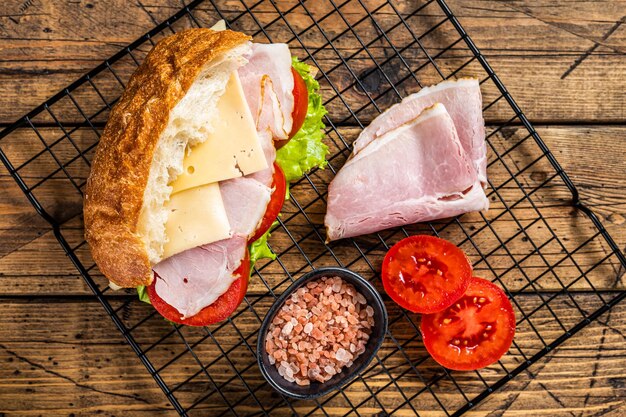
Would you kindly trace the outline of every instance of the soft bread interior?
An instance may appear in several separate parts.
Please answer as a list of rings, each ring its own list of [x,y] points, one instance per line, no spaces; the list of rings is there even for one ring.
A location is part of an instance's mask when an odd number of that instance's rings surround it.
[[[228,80],[231,73],[247,62],[245,57],[250,50],[250,43],[232,49],[221,57],[209,63],[200,73],[185,95],[170,113],[168,125],[159,139],[154,155],[145,192],[137,230],[144,242],[151,265],[160,262],[166,240],[165,225],[167,221],[168,211],[166,204],[170,197],[173,188],[167,185],[182,172],[185,150],[205,140],[208,133],[212,132],[214,122],[219,115],[216,106],[218,100],[224,92]]]

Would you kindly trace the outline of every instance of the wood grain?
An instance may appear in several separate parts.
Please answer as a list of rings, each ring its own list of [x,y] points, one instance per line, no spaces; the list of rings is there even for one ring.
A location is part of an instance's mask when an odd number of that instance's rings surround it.
[[[10,416],[26,416],[44,412],[48,416],[91,415],[99,410],[126,415],[171,415],[171,409],[150,377],[102,311],[100,304],[89,299],[50,303],[40,299],[26,300],[4,300],[1,315],[4,325],[0,330],[0,390],[3,396],[0,411]],[[620,305],[585,331],[492,396],[469,415],[486,416],[506,405],[507,415],[525,414],[555,416],[583,413],[602,415],[623,412],[623,370],[626,365],[623,338],[619,326],[626,318],[626,309]],[[179,342],[182,336],[191,344],[204,339],[194,350],[216,384],[231,384],[223,393],[232,401],[236,401],[246,390],[239,380],[230,381],[234,365],[240,370],[252,365],[245,373],[246,381],[252,389],[259,388],[258,397],[269,393],[247,347],[241,345],[232,325],[213,333],[224,349],[235,348],[229,355],[233,365],[217,356],[211,338],[199,330],[185,329],[167,338],[147,354],[157,367],[176,359],[161,372],[165,381],[174,385],[200,367]],[[347,390],[348,398],[356,404],[368,396],[365,386],[373,390],[382,390],[378,396],[385,409],[391,411],[403,402],[398,389],[412,396],[423,384],[390,343],[386,343],[377,357],[384,358],[387,369],[398,381],[398,386],[386,387],[391,382],[380,365],[375,365]],[[405,320],[392,325],[392,330],[404,332],[405,336],[399,339],[422,377],[427,379],[439,371],[432,360],[423,361],[427,355]],[[212,388],[206,375],[198,375],[177,397],[188,402],[210,393]],[[162,319],[153,318],[149,331],[135,335],[144,348],[156,342],[169,327]],[[440,400],[448,407],[459,402],[458,394],[449,380],[442,380],[432,388]],[[423,415],[437,416],[442,414],[430,393],[422,393],[412,403]],[[201,403],[191,415],[224,412],[224,405],[215,394]],[[474,374],[454,373],[456,381],[468,393],[476,393],[480,383]],[[259,321],[235,319],[234,325],[244,334],[253,333]],[[332,414],[343,412],[345,400],[336,397],[329,400],[327,411]],[[520,326],[517,340],[533,343],[538,339],[529,328]],[[480,372],[488,383],[494,381],[503,373],[496,366]],[[130,314],[129,323],[146,313],[150,308],[137,302]],[[513,366],[522,360],[513,348],[503,360],[504,366]],[[559,333],[556,325],[545,322],[542,333],[546,339]],[[556,314],[565,319],[572,318],[570,308],[560,304],[555,307]],[[369,413],[377,411],[372,401],[366,401],[360,412]],[[267,409],[281,402],[274,396],[267,396],[264,405]],[[396,413],[401,416],[414,415],[409,405],[404,405]],[[310,402],[295,402],[294,406],[304,412],[312,406]],[[271,415],[288,415],[288,410],[280,405]],[[25,394],[29,395],[31,412],[23,408]],[[391,308],[391,317],[397,316],[397,309]],[[535,302],[528,298],[523,304],[531,305]],[[254,335],[247,343],[254,347]],[[52,334],[44,328],[55,328]]]
[[[623,75],[626,68],[623,57],[626,47],[626,30],[622,24],[605,40],[604,35],[624,18],[625,3],[621,1],[584,2],[566,6],[557,4],[482,1],[476,4],[464,1],[451,1],[450,5],[473,38],[489,58],[492,65],[531,119],[537,122],[560,121],[623,123],[626,118],[624,91],[626,87]],[[2,17],[2,70],[0,74],[4,94],[0,99],[0,121],[11,122],[31,108],[30,103],[41,102],[145,32],[156,21],[160,21],[180,7],[179,1],[127,3],[119,0],[89,3],[33,2],[25,12],[20,12],[21,1],[10,1],[6,7],[7,16]],[[321,30],[330,38],[344,32],[347,26],[336,16],[326,20],[306,36],[305,42],[313,48],[326,43]],[[422,40],[435,56],[444,46],[457,40],[447,24]],[[441,16],[434,3],[421,10],[422,19],[412,19],[409,23],[417,33],[422,33]],[[470,58],[468,51],[460,43],[440,58],[445,69],[447,59],[450,69]],[[346,58],[359,49],[357,39],[349,33],[335,41],[337,50]],[[286,41],[294,37],[280,20],[265,29],[274,40]],[[350,61],[356,75],[374,66],[367,53],[361,52]],[[312,24],[302,7],[296,7],[290,16],[295,29],[304,29]],[[354,23],[363,18],[364,8],[352,2],[341,8],[347,20]],[[261,23],[269,23],[279,16],[269,3],[254,8]],[[319,55],[319,63],[326,70],[338,65],[337,55],[327,48]],[[241,3],[220,1],[216,3],[228,18],[241,14]],[[200,21],[210,23],[218,18],[213,6],[203,5],[198,12]],[[243,18],[234,23],[234,28],[251,32],[259,31],[258,25],[251,18]],[[392,9],[383,8],[380,13],[383,29],[396,24]],[[389,37],[402,46],[410,36],[400,27],[390,31]],[[389,45],[378,40],[370,47],[373,57],[383,57]],[[323,16],[332,6],[323,2],[306,8],[315,16]],[[404,53],[411,66],[419,65],[418,49],[414,47]],[[335,70],[346,82],[355,83],[344,66]],[[424,69],[417,74],[427,82],[437,81],[437,77]],[[370,12],[381,4],[380,0],[364,2]],[[277,6],[283,12],[294,6],[291,0]],[[399,2],[402,10],[414,10],[410,2]],[[401,68],[398,60],[391,60],[388,70]],[[111,76],[105,83],[111,88],[119,87]],[[361,34],[374,26],[367,19],[360,25],[366,25]],[[76,21],[84,22],[85,28],[76,28]],[[581,58],[585,59],[568,73],[572,66]],[[342,107],[331,104],[331,110],[340,111]],[[382,101],[394,99],[391,94]],[[301,50],[298,55],[307,56]],[[29,96],[28,101],[19,98]]]
[[[626,248],[625,115],[626,28],[623,1],[550,2],[543,0],[505,2],[449,0],[449,4],[577,186],[583,200],[596,210],[621,248]],[[108,318],[57,243],[45,222],[37,215],[4,169],[0,171],[0,396],[0,416],[175,415],[171,406]],[[489,228],[480,215],[465,216],[462,223],[475,242],[463,242],[479,273],[491,278],[496,273],[515,294],[519,317],[549,298],[553,314],[544,307],[530,317],[539,335],[524,321],[519,323],[516,341],[524,352],[533,352],[562,333],[554,315],[568,328],[581,320],[577,307],[590,312],[602,302],[588,291],[593,284],[608,300],[626,284],[615,257],[577,279],[610,250],[598,237],[585,244],[572,258],[563,260],[553,275],[546,272],[545,262],[558,262],[564,257],[547,224],[569,252],[595,234],[586,217],[569,207],[570,194],[558,178],[549,181],[554,171],[516,120],[491,138],[489,175],[494,189]],[[4,2],[0,17],[0,126],[7,125],[180,8],[180,1],[19,2]],[[625,414],[624,305],[619,305],[468,413],[472,416],[621,416]],[[363,12],[378,9],[382,0],[374,0],[338,5],[345,19],[356,26],[363,42],[371,42],[366,52],[338,14],[323,18],[333,7],[329,2],[307,2],[303,8],[292,1],[277,1],[279,11],[291,10],[288,22],[299,32],[312,25],[307,10],[321,22],[301,37],[320,66],[331,74],[320,82],[327,105],[343,139],[350,142],[359,131],[350,125],[365,123],[398,98],[375,68],[372,58],[384,61],[393,52]],[[384,373],[371,372],[347,391],[351,402],[360,403],[360,416],[395,410],[394,415],[442,415],[439,406],[427,392],[404,406],[401,390],[414,396],[423,385],[388,341],[380,354],[398,382],[395,386]],[[203,363],[212,363],[210,373],[229,401],[236,401],[248,391],[233,375],[232,365],[241,371],[268,409],[278,401],[260,377],[249,351],[231,324],[214,333],[221,346],[234,348],[225,361],[208,335],[190,328],[180,332],[190,342],[203,341],[194,349]],[[305,258],[293,250],[293,238],[322,264],[337,264],[320,250],[319,233],[324,207],[307,181],[294,186],[295,199],[286,206],[283,215],[292,236],[278,229],[271,238],[274,249],[284,252],[290,274],[310,268]],[[377,11],[377,19],[396,47],[410,46],[382,68],[404,95],[418,88],[415,79],[401,80],[408,64],[425,84],[440,80],[407,34],[388,5]],[[80,195],[61,171],[34,191],[55,217],[65,221],[62,232],[73,246],[81,243]],[[176,384],[199,369],[197,362],[185,350],[178,333],[171,334],[147,355],[160,368],[167,383]],[[446,23],[420,39],[445,74],[472,58],[461,43],[445,49],[459,38]],[[391,326],[422,376],[431,377],[439,371],[423,350],[410,323],[389,303],[392,317],[401,317]],[[17,166],[44,148],[37,137],[23,130],[1,141],[0,145]],[[254,7],[255,16],[275,41],[291,41],[291,33],[268,1]],[[152,311],[127,293],[107,293],[129,327]],[[68,140],[60,140],[53,149],[80,186],[89,169]],[[171,331],[169,325],[155,315],[132,334],[145,349]],[[51,154],[44,153],[19,172],[32,187],[57,168]],[[368,276],[375,275],[353,245],[341,241],[332,247],[341,262]],[[176,394],[187,405],[214,389],[205,374],[198,376]],[[419,35],[441,19],[441,12],[431,3],[407,23]],[[85,120],[67,98],[50,109],[68,129]],[[260,268],[264,280],[279,292],[289,284],[284,270],[276,261]],[[215,393],[201,402],[191,415],[218,415],[225,410],[225,400]],[[246,310],[232,322],[254,344],[258,318]],[[111,74],[103,74],[93,82],[110,102],[123,88]],[[452,409],[463,401],[449,380],[434,386],[444,405]],[[512,115],[502,99],[485,113],[491,131]],[[62,130],[50,127],[50,113],[33,120],[49,145],[64,136]],[[94,109],[106,107],[93,90],[79,89],[73,94],[80,105]],[[70,135],[81,151],[96,141],[96,133],[84,126]],[[513,215],[500,215],[504,208],[523,197],[518,186],[531,189],[547,181],[543,189],[515,207]],[[482,389],[475,374],[455,375],[465,392],[477,394]],[[332,398],[325,409],[331,415],[343,415],[351,409],[345,397]],[[466,235],[458,225],[437,224],[444,236],[462,243]],[[231,20],[241,13],[242,2],[217,1],[220,10]],[[205,25],[217,19],[211,2],[205,2],[195,15]],[[256,275],[250,285],[250,303],[269,290]],[[235,29],[257,32],[258,23],[245,16],[234,22]],[[379,261],[385,246],[366,238],[356,242],[364,247],[379,244],[368,256]],[[329,169],[312,176],[322,194],[330,177]],[[486,104],[498,98],[498,92],[489,82],[482,85]],[[503,359],[510,368],[524,360],[515,348]],[[132,62],[119,62],[114,69],[124,78],[133,69]],[[573,298],[551,297],[555,291],[571,283]],[[457,75],[477,75],[482,71],[473,60]],[[247,397],[237,412],[258,411],[258,404]],[[359,119],[350,118],[346,106],[334,98],[336,87]],[[482,261],[477,250],[487,253],[501,245],[496,236],[511,241]],[[334,152],[339,152],[341,140],[334,132],[326,139]],[[401,1],[393,3],[404,12],[415,10],[415,2]],[[503,371],[491,367],[482,374],[490,383]],[[368,389],[379,390],[380,405],[366,398]],[[106,120],[106,110],[92,119],[98,130]],[[309,412],[312,403],[294,403],[297,412]],[[519,183],[508,181],[512,175],[496,157],[502,156]],[[89,265],[88,249],[81,247],[76,252]],[[306,206],[309,219],[297,215],[297,205]],[[262,315],[270,305],[266,301],[254,304]],[[289,410],[280,405],[271,415],[288,415]],[[292,41],[296,55],[307,56],[307,52]],[[332,167],[340,167],[345,155],[331,160]],[[316,49],[327,43],[325,35],[333,40],[333,48]],[[543,245],[539,255],[530,255],[534,244]],[[140,59],[148,48],[142,47],[135,53]],[[385,236],[388,244],[401,236]],[[536,221],[540,212],[548,224]],[[106,282],[94,271],[100,286]],[[351,58],[345,66],[340,58]]]

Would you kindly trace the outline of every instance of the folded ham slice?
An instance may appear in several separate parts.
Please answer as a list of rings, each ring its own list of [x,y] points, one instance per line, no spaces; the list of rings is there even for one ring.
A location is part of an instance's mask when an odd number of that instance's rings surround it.
[[[473,164],[479,180],[483,185],[487,185],[487,153],[485,141],[485,131],[482,110],[482,99],[478,80],[465,78],[464,79],[445,81],[434,86],[423,88],[418,92],[410,95],[380,115],[365,128],[353,144],[353,155],[357,155],[373,140],[418,116],[424,109],[436,103],[442,103],[450,115],[455,125],[458,136],[463,147]]]
[[[235,279],[233,272],[239,267],[247,249],[247,236],[236,235],[228,239],[193,248],[168,258],[154,266],[155,277],[156,281],[155,286],[156,293],[167,303],[177,309],[183,319],[194,316],[205,307],[213,303],[221,295],[226,292]]]
[[[259,132],[270,130],[275,140],[287,139],[292,127],[293,121],[292,114],[294,106],[294,99],[293,94],[294,82],[291,70],[291,54],[287,44],[254,44],[248,57],[248,63],[239,69],[238,73],[244,93]]]
[[[264,214],[271,197],[272,189],[253,178],[242,177],[220,182],[220,190],[224,204],[226,213],[233,233],[243,235],[247,237],[252,235],[256,229]]]
[[[466,212],[488,209],[488,201],[478,178],[471,159],[467,154],[457,134],[453,120],[443,104],[437,104],[425,110],[417,117],[401,126],[380,135],[365,146],[339,171],[329,186],[325,223],[328,241],[375,232],[392,227],[459,215]]]
[[[268,168],[248,175],[245,177],[252,178],[269,187],[272,185],[274,169],[273,165],[276,159],[276,148],[275,148],[271,132],[267,130],[262,132],[258,132],[259,137],[266,160]]]

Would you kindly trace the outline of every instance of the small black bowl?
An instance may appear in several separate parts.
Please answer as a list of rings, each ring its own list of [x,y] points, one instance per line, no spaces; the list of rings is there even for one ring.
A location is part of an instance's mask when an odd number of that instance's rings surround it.
[[[387,312],[381,296],[369,282],[357,274],[345,268],[328,267],[314,270],[304,275],[290,286],[273,305],[267,314],[261,326],[258,338],[257,349],[257,357],[261,372],[270,385],[280,393],[296,399],[313,399],[327,394],[332,391],[340,388],[349,382],[367,367],[379,349],[387,332],[388,318]],[[275,315],[294,291],[311,281],[333,276],[338,276],[351,285],[367,299],[367,304],[374,309],[374,325],[364,352],[355,359],[351,367],[344,369],[329,380],[323,383],[312,381],[309,386],[300,386],[293,382],[289,382],[280,375],[275,365],[270,364],[265,347],[265,340],[269,326]]]

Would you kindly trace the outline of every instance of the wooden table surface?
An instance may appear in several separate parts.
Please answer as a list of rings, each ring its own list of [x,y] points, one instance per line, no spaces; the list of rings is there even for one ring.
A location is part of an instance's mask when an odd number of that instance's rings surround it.
[[[481,1],[449,0],[451,8],[578,187],[583,200],[595,210],[621,249],[626,247],[626,1]],[[65,256],[45,223],[38,217],[4,168],[0,170],[0,416],[174,415],[174,411]],[[0,7],[0,125],[4,127],[133,40],[181,6],[178,1],[79,0],[66,2],[7,0]],[[626,416],[626,304],[622,303],[488,398],[468,414],[474,416]],[[583,222],[581,214],[570,209],[551,212],[551,222],[574,236],[578,229],[566,226]],[[592,284],[604,292],[624,290],[624,270],[616,267],[607,281],[599,278]],[[489,126],[500,120],[497,110],[486,119]],[[419,410],[428,416],[432,410]]]

